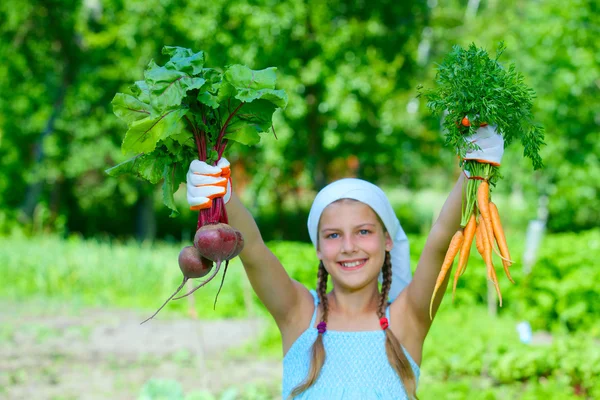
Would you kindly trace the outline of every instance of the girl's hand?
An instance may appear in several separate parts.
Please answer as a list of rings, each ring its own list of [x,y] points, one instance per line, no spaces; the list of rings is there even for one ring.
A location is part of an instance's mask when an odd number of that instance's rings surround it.
[[[473,143],[480,147],[480,150],[474,150],[466,153],[464,160],[474,160],[482,163],[486,163],[499,166],[504,152],[504,142],[503,138],[496,130],[496,126],[487,125],[477,129],[476,133],[470,136],[466,136],[465,139],[468,143]]]
[[[186,180],[187,200],[191,210],[200,210],[212,207],[212,199],[222,197],[226,205],[230,200],[232,191],[230,173],[230,164],[227,159],[221,157],[216,166],[212,166],[202,161],[196,160],[192,161],[188,171]]]

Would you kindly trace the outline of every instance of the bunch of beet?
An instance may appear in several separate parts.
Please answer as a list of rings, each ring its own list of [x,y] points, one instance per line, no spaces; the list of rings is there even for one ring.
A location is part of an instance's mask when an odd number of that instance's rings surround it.
[[[142,322],[142,324],[153,318],[171,299],[175,300],[183,298],[191,294],[211,281],[217,274],[223,261],[225,262],[225,269],[219,290],[215,299],[215,305],[219,293],[223,284],[229,261],[230,260],[240,254],[244,246],[244,240],[241,233],[227,224],[221,222],[202,225],[197,231],[194,237],[194,245],[184,247],[179,254],[178,261],[180,269],[183,274],[183,280],[180,286],[176,290],[151,317]],[[212,268],[213,271],[208,278],[203,281],[196,287],[182,296],[174,297],[183,287],[190,278],[201,278],[209,274]],[[199,225],[203,215],[205,210],[201,210],[199,218]],[[220,204],[217,208],[222,208],[224,212],[224,207]],[[213,269],[213,261],[215,264]]]
[[[136,81],[129,93],[117,93],[112,102],[115,115],[128,124],[128,128],[121,146],[124,154],[132,154],[134,157],[106,170],[112,176],[132,174],[153,184],[163,181],[163,203],[172,210],[171,217],[178,214],[173,195],[184,181],[182,172],[194,158],[216,166],[230,144],[253,145],[261,142],[260,134],[273,130],[273,114],[279,108],[284,109],[287,104],[287,94],[276,87],[277,75],[274,66],[257,71],[239,63],[221,68],[206,68],[204,52],[176,46],[165,46],[162,51],[170,59],[162,66],[151,60],[144,72],[144,80]],[[229,226],[223,198],[215,198],[209,208],[200,210],[193,246],[184,247],[179,255],[179,264],[184,279],[179,287],[149,320],[155,316],[170,300],[186,297],[213,279],[219,271],[221,263],[225,261],[222,287],[229,260],[241,253],[244,243],[241,233]],[[195,288],[183,296],[175,297],[189,279],[202,277],[209,276]],[[227,170],[222,176],[229,178]]]

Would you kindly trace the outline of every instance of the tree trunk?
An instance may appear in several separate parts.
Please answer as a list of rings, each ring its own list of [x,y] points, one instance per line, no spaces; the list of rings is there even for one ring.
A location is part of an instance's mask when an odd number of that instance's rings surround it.
[[[34,170],[39,169],[44,157],[43,144],[44,140],[54,129],[55,122],[61,111],[66,91],[64,87],[60,92],[57,100],[54,105],[52,113],[46,124],[46,127],[34,145],[32,150],[33,156],[33,166]],[[33,213],[43,189],[44,184],[42,180],[38,179],[34,179],[27,187],[25,197],[21,209],[27,221],[32,221]]]
[[[322,120],[319,115],[318,106],[319,102],[322,97],[322,90],[320,90],[318,81],[315,83],[307,86],[306,91],[308,139],[308,166],[311,170],[312,179],[315,189],[320,190],[327,184],[327,179],[326,164],[323,153],[323,143]],[[315,31],[311,19],[311,13],[308,12],[306,18],[307,46],[306,66],[312,57],[319,56],[321,49],[315,39]]]
[[[307,88],[307,95],[306,100],[308,107],[307,119],[308,133],[309,166],[311,169],[312,180],[316,190],[322,189],[327,183],[326,163],[324,158],[323,149],[323,142],[322,127],[319,120],[318,102],[319,94],[316,86],[312,85]]]
[[[75,20],[63,18],[70,12],[75,13],[69,5],[51,1],[42,3],[38,6],[47,14],[50,21],[62,21],[49,33],[58,45],[57,63],[62,63],[62,72],[59,87],[48,87],[47,92],[56,92],[56,98],[54,102],[52,112],[43,131],[33,147],[33,163],[32,167],[34,171],[39,171],[44,158],[43,144],[46,137],[54,131],[55,123],[62,111],[65,97],[68,89],[75,80],[79,67],[79,61],[81,57],[80,41],[75,28]],[[22,213],[26,220],[30,222],[44,186],[42,179],[35,179],[26,190],[25,198],[21,207]],[[15,43],[19,44],[26,40],[29,29],[22,29],[15,39]]]
[[[465,13],[465,20],[470,20],[474,18],[477,14],[479,8],[480,0],[469,0],[468,3]]]
[[[135,236],[138,241],[153,241],[156,236],[156,219],[152,193],[146,193],[141,190],[135,207],[136,213],[135,232]]]

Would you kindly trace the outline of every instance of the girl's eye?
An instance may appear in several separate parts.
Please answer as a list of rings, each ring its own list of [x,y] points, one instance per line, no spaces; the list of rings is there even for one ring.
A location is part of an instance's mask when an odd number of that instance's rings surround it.
[[[337,233],[331,233],[326,236],[327,239],[334,239],[339,237],[339,234]]]
[[[360,235],[366,235],[370,233],[370,231],[366,229],[362,229],[359,231]]]

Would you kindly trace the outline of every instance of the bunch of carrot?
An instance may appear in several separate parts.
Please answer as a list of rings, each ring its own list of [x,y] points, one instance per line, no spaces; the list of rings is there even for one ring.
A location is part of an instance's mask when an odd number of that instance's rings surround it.
[[[465,139],[465,134],[474,135],[479,128],[488,124],[494,126],[497,133],[501,135],[505,148],[518,138],[524,149],[523,155],[532,160],[534,169],[540,169],[543,165],[539,150],[544,144],[544,128],[534,122],[532,110],[536,92],[524,83],[525,79],[513,64],[504,66],[498,61],[506,48],[501,41],[494,57],[490,57],[485,49],[479,48],[473,43],[466,48],[455,45],[438,66],[435,81],[435,87],[428,89],[419,87],[419,96],[426,98],[428,108],[436,115],[442,117],[446,145],[456,150],[461,159],[461,166],[469,178],[465,191],[460,229],[452,239],[432,294],[430,314],[436,294],[443,283],[456,257],[460,253],[457,271],[454,279],[453,296],[459,278],[465,270],[473,238],[485,263],[489,280],[494,283],[501,306],[502,298],[492,259],[493,250],[501,257],[505,272],[511,282],[509,268],[512,263],[496,207],[490,200],[490,190],[500,177],[498,165],[482,160],[465,160],[466,153],[475,150]]]
[[[437,278],[430,304],[430,317],[432,318],[433,303],[437,293],[451,268],[457,255],[460,254],[453,284],[453,299],[459,277],[465,272],[473,240],[475,239],[476,247],[485,262],[488,279],[493,282],[499,299],[500,306],[502,306],[502,297],[495,268],[493,264],[492,255],[493,250],[501,257],[504,270],[509,280],[514,283],[509,270],[512,263],[507,243],[497,207],[490,199],[490,182],[494,182],[498,175],[498,166],[468,159],[463,167],[470,174],[465,188],[461,224],[459,229],[453,236],[443,262],[441,270]]]

